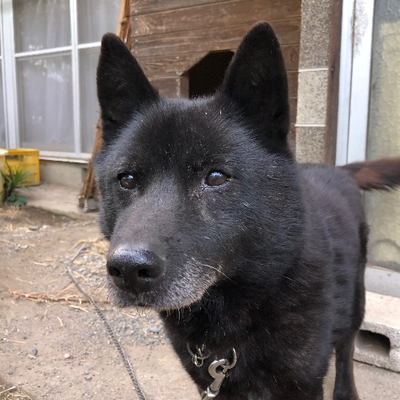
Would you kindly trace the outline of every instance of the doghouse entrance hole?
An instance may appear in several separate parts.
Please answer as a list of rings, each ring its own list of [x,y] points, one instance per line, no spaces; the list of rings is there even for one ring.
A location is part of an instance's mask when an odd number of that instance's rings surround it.
[[[232,51],[222,51],[218,52],[212,52],[206,56],[190,69],[187,73],[189,84],[189,98],[192,98],[214,94],[223,82],[224,76],[228,66],[234,54]]]
[[[380,334],[365,330],[360,330],[356,337],[355,344],[357,348],[361,351],[371,353],[377,356],[387,358],[389,357],[390,350],[391,346],[389,338],[381,334]]]

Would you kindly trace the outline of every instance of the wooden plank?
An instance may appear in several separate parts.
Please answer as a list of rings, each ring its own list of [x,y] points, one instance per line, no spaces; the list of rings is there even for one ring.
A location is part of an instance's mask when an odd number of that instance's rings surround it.
[[[290,123],[294,123],[296,122],[297,108],[297,98],[291,98],[289,99],[290,111]]]
[[[271,0],[267,1],[263,0],[239,0],[237,1],[209,4],[200,6],[149,14],[137,15],[133,14],[131,20],[132,33],[133,37],[155,34],[159,34],[171,32],[210,28],[221,26],[228,26],[245,24],[249,26],[261,20],[265,20],[271,22],[275,21],[300,18],[301,14],[301,0]]]
[[[178,76],[180,77],[172,76],[163,76],[165,77],[153,78],[148,79],[154,87],[159,91],[160,95],[173,98],[178,97],[188,97],[187,76]],[[289,95],[291,103],[290,102],[291,110],[291,115],[295,116],[294,112],[297,113],[297,101],[298,79],[298,72],[289,72],[288,75]],[[292,101],[295,100],[296,104]],[[293,119],[293,116],[290,118]]]
[[[148,57],[142,58],[136,57],[140,65],[149,79],[179,77],[209,53],[203,52],[201,53],[191,53],[178,56],[173,55],[166,57]]]
[[[223,2],[228,2],[225,0],[187,0],[131,0],[131,13],[136,15],[145,14],[147,13],[164,11],[203,5],[212,3]],[[232,0],[232,2],[236,0]]]
[[[161,96],[171,98],[176,98],[181,97],[181,77],[163,77],[161,78],[150,79],[151,84],[156,88]]]
[[[208,54],[208,52],[201,52],[197,53],[188,53],[177,56],[173,55],[160,57],[145,57],[143,58],[137,57],[138,62],[143,69],[147,77],[150,79],[165,77],[174,77],[179,76],[186,72]],[[285,60],[285,64],[288,71],[298,71],[299,51],[299,46],[282,46],[282,52]]]
[[[331,165],[335,165],[337,132],[337,124],[339,96],[340,51],[341,37],[342,0],[332,0],[331,25],[330,33],[329,56],[329,70],[327,96],[327,109],[325,135],[324,162]]]
[[[130,5],[129,0],[123,0],[121,4],[120,12],[119,16],[117,32],[117,36],[119,36],[124,42],[127,46],[129,49],[130,47],[130,40],[131,36],[130,23]]]
[[[290,124],[290,126],[287,139],[289,146],[289,147],[295,156],[296,150],[296,130],[294,122],[293,124]]]
[[[201,29],[185,31],[172,32],[165,34],[150,35],[132,38],[131,50],[135,55],[140,57],[157,56],[173,54],[179,54],[202,51],[231,50],[235,51],[250,27],[247,23],[235,26],[224,26],[207,29]],[[301,19],[293,19],[274,22],[271,24],[281,44],[281,45],[300,44],[300,29]]]
[[[162,77],[164,78],[151,79],[150,81],[153,86],[158,90],[160,95],[164,97],[174,98],[181,97],[186,97],[182,90],[186,82],[184,81],[186,77],[179,78],[171,77]],[[294,124],[296,120],[297,110],[297,98],[289,98],[290,110],[290,123]]]
[[[290,45],[286,46],[282,46],[282,52],[285,63],[286,70],[289,71],[298,71],[299,59],[299,46],[297,45]]]
[[[292,98],[297,98],[298,96],[298,73],[297,71],[287,72],[289,97]]]

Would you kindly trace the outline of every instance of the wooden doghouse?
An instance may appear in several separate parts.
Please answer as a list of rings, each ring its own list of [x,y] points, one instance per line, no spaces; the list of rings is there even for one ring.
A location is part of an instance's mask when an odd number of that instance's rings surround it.
[[[151,82],[159,91],[161,95],[169,97],[193,97],[213,93],[221,83],[226,69],[234,53],[247,31],[258,21],[264,20],[272,25],[280,41],[288,73],[289,91],[291,111],[291,122],[290,143],[295,144],[294,123],[296,119],[301,12],[301,0],[230,0],[226,1],[212,0],[131,0],[130,26],[131,30],[131,50]]]

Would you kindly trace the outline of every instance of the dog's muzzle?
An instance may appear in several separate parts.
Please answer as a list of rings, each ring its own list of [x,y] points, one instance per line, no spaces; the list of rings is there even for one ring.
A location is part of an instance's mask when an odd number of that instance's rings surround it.
[[[166,270],[163,261],[153,252],[146,250],[134,250],[123,247],[118,247],[109,257],[107,261],[107,268],[108,272],[116,286],[121,289],[129,292],[138,293],[146,292],[151,290],[163,279]]]

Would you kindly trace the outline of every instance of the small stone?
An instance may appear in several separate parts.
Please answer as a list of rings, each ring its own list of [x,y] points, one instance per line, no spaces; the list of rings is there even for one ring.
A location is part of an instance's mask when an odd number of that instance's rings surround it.
[[[21,245],[20,248],[23,249],[27,249],[28,247],[28,245]]]
[[[84,378],[88,381],[92,380],[92,377],[90,376],[88,376]]]
[[[71,357],[72,356],[68,353],[65,353],[64,356],[65,359],[70,359]]]
[[[158,333],[160,332],[160,328],[159,330],[158,326],[153,326],[149,329],[151,333]]]
[[[11,375],[13,374],[13,371],[8,371],[8,374]]]
[[[7,391],[10,393],[16,392],[17,390],[17,386],[16,388],[15,386],[11,388]]]
[[[40,230],[39,229],[39,227],[37,226],[31,226],[30,225],[29,230],[34,231]]]
[[[38,352],[38,351],[36,348],[32,350],[31,353],[33,356],[37,356]]]
[[[27,336],[24,336],[23,339],[26,340],[27,340]]]

